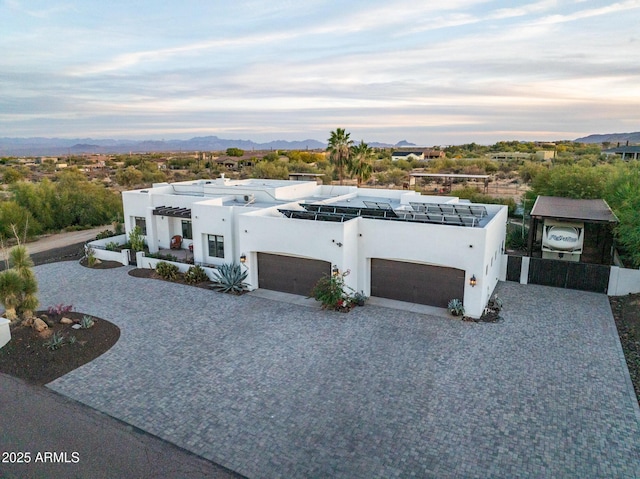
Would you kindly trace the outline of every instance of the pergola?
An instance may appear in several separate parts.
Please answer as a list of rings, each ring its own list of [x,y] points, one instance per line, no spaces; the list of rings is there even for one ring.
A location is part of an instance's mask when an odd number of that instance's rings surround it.
[[[483,192],[486,193],[488,192],[488,186],[490,175],[457,174],[431,173],[410,173],[410,186],[415,186],[415,178],[426,177],[440,178],[444,179],[445,189],[451,191],[453,180],[458,179],[464,179],[483,180],[484,187]]]

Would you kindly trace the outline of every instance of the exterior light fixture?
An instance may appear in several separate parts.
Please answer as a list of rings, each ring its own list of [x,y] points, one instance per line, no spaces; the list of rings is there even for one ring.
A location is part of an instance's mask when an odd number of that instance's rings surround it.
[[[245,264],[246,262],[247,257],[246,256],[243,252],[240,257],[240,262],[241,264]]]
[[[334,265],[332,269],[332,274],[334,277],[339,275],[339,270],[337,266],[338,265]]]
[[[473,287],[475,287],[477,283],[477,279],[476,278],[473,274],[469,281],[469,284]]]

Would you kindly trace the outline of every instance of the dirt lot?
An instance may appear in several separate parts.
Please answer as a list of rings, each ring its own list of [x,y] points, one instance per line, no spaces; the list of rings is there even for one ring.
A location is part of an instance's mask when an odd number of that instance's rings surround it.
[[[640,402],[640,294],[634,294],[620,297],[611,297],[610,302],[623,349],[636,395]]]

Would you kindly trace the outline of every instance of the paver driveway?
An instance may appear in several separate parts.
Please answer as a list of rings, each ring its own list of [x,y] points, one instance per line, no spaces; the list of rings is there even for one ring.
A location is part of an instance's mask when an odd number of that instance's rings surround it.
[[[632,394],[606,295],[508,283],[500,284],[499,293],[505,299],[504,323],[476,324],[370,306],[343,315],[254,297],[235,297],[196,288],[127,276],[125,269],[94,271],[69,262],[36,267],[43,305],[71,302],[78,310],[110,319],[122,328],[121,339],[106,355],[48,385],[53,389],[252,478],[271,477],[431,477],[438,478],[481,477],[640,477],[640,415]]]

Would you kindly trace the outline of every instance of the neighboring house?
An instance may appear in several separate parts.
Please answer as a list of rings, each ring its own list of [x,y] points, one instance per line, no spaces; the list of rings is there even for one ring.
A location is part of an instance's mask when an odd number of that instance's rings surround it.
[[[516,152],[497,152],[490,155],[491,159],[496,161],[519,160],[527,160],[532,158],[532,153]]]
[[[173,235],[183,236],[182,248],[192,248],[195,262],[204,266],[235,262],[243,255],[249,272],[248,281],[251,287],[275,290],[307,296],[319,278],[334,271],[351,271],[345,280],[348,286],[367,295],[442,307],[451,299],[462,299],[468,315],[479,318],[498,281],[506,273],[504,255],[507,207],[500,205],[476,205],[454,198],[423,196],[413,191],[357,188],[352,186],[319,185],[314,181],[299,181],[258,179],[232,180],[224,177],[216,179],[154,184],[152,188],[123,192],[125,223],[127,235],[135,225],[141,226],[151,253],[169,248]]]
[[[603,154],[608,155],[616,155],[620,156],[622,160],[636,160],[640,159],[640,146],[617,146],[619,147],[607,149],[602,151]]]
[[[424,158],[426,160],[445,158],[446,156],[445,152],[441,150],[435,149],[428,149],[423,152]]]
[[[397,161],[403,159],[408,161],[413,160],[423,161],[425,158],[424,151],[393,151],[391,157],[392,161]]]

